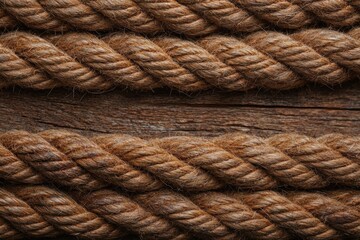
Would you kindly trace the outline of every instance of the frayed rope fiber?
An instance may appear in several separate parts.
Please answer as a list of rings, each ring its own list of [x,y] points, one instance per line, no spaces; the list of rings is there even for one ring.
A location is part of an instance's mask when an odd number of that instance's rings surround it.
[[[133,89],[148,90],[165,86],[187,92],[216,88],[234,91],[242,91],[254,88],[262,88],[283,90],[300,87],[309,82],[332,85],[341,83],[360,76],[360,28],[355,28],[347,33],[323,29],[304,30],[290,35],[277,32],[257,32],[243,38],[215,35],[193,40],[185,40],[180,38],[164,36],[149,39],[139,35],[120,33],[111,34],[100,38],[95,35],[83,33],[71,33],[60,35],[39,36],[23,32],[11,32],[0,36],[0,88],[15,85],[37,89],[51,89],[55,87],[62,86],[85,90],[104,90],[117,86],[129,87]]]
[[[44,186],[18,186],[14,187],[0,187],[0,239],[23,239],[27,237],[52,237],[65,234],[87,239],[114,239],[130,233],[135,233],[143,239],[174,239],[178,240],[187,239],[263,239],[267,240],[290,239],[314,239],[319,240],[342,239],[346,237],[353,239],[360,239],[360,191],[355,190],[325,191],[320,193],[302,192],[290,192],[282,193],[271,191],[261,191],[253,193],[225,192],[210,192],[185,195],[168,190],[161,190],[148,193],[136,194],[125,194],[117,191],[106,189],[99,190],[88,193],[70,192],[66,193],[55,188]]]
[[[77,29],[95,31],[101,31],[125,28],[135,32],[148,33],[171,31],[191,36],[200,36],[215,32],[221,29],[229,30],[233,32],[251,32],[264,29],[268,26],[273,26],[283,29],[298,29],[311,26],[324,24],[335,28],[357,26],[360,22],[360,0],[321,0],[315,1],[293,0],[197,0],[123,0],[119,1],[109,0],[58,0],[54,1],[40,0],[28,0],[24,1],[14,0],[2,0],[0,4],[0,28],[15,28],[22,24],[30,28],[63,32],[72,29]]]
[[[128,135],[99,135],[90,139],[76,133],[60,130],[49,130],[41,133],[31,133],[23,131],[10,131],[0,135],[0,178],[5,181],[20,184],[54,184],[58,186],[86,191],[101,189],[108,186],[117,187],[130,192],[150,192],[168,187],[185,192],[200,192],[223,189],[262,190],[280,189],[284,187],[295,189],[321,189],[328,186],[360,187],[360,138],[336,134],[325,135],[316,139],[302,135],[292,134],[279,134],[266,139],[240,133],[230,134],[208,139],[182,136],[145,140]]]

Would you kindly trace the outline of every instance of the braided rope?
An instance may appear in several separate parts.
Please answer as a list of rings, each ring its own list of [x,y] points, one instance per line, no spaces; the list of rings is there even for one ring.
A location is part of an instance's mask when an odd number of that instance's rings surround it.
[[[360,191],[333,191],[320,193],[298,192],[279,193],[271,191],[264,191],[252,193],[229,193],[209,192],[185,196],[168,190],[163,190],[135,195],[127,195],[108,189],[95,191],[88,194],[65,193],[55,189],[44,186],[18,186],[7,188],[0,188],[0,239],[21,239],[25,236],[32,237],[51,237],[64,234],[85,238],[98,239],[102,238],[111,239],[128,234],[124,229],[137,234],[146,239],[191,239],[196,236],[205,239],[291,239],[295,237],[303,239],[342,239],[346,236],[360,238]]]
[[[21,23],[31,28],[56,31],[64,31],[75,28],[92,31],[109,30],[116,28],[126,28],[136,32],[145,33],[163,32],[164,29],[192,36],[197,36],[209,34],[221,29],[225,29],[235,32],[252,32],[271,25],[286,29],[297,29],[316,24],[325,23],[330,26],[337,27],[350,27],[360,23],[360,4],[358,0],[326,0],[314,1],[292,0],[218,0],[214,1],[200,0],[156,0],[151,1],[133,0],[112,1],[108,0],[59,0],[55,1],[37,0],[20,1],[16,0],[0,1],[0,28],[13,28]]]
[[[7,181],[22,184],[54,184],[86,191],[100,189],[110,185],[134,192],[144,192],[158,190],[164,188],[164,184],[178,190],[193,192],[209,191],[231,186],[241,189],[258,190],[265,190],[288,186],[297,189],[318,189],[335,184],[343,186],[360,187],[360,138],[335,134],[325,135],[317,139],[295,134],[279,134],[266,139],[244,134],[227,134],[210,140],[196,137],[170,137],[158,139],[146,140],[127,135],[100,135],[90,139],[75,133],[59,130],[50,130],[36,134],[23,131],[10,131],[0,135],[0,178]]]
[[[360,28],[356,28],[347,34],[335,31],[319,29],[307,30],[290,35],[274,32],[258,32],[241,39],[223,36],[209,36],[193,42],[173,37],[165,37],[149,39],[136,35],[119,33],[106,36],[101,39],[94,35],[81,33],[72,33],[42,37],[22,32],[12,32],[0,36],[0,87],[15,85],[37,89],[49,89],[59,86],[64,86],[87,90],[103,90],[119,85],[136,89],[147,90],[165,86],[184,91],[197,91],[213,87],[224,89],[241,91],[257,87],[273,89],[289,89],[301,86],[308,82],[313,82],[329,85],[338,84],[360,75]]]

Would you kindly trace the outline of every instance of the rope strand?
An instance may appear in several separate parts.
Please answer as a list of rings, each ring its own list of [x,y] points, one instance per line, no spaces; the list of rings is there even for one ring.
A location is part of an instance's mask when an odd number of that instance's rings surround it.
[[[280,188],[286,186],[296,189],[318,189],[335,184],[342,186],[360,187],[360,138],[335,134],[323,136],[317,139],[302,135],[290,134],[275,135],[267,139],[239,133],[224,135],[210,140],[196,137],[170,137],[146,140],[127,135],[99,135],[90,139],[75,133],[59,130],[50,130],[36,134],[23,131],[10,131],[0,135],[0,178],[11,182],[23,184],[45,184],[49,183],[84,191],[91,191],[111,186],[115,186],[131,192],[146,192],[162,189],[166,185],[176,189],[188,192],[203,192],[231,186],[244,190],[264,190]]]
[[[279,90],[297,88],[309,82],[331,85],[342,83],[360,75],[360,28],[356,28],[347,34],[335,31],[320,29],[306,30],[290,35],[274,32],[258,32],[241,39],[223,36],[211,36],[192,41],[166,36],[159,38],[148,39],[138,35],[119,33],[106,36],[101,39],[92,34],[74,33],[41,37],[23,32],[12,32],[0,36],[0,87],[17,85],[37,89],[50,89],[60,86],[71,87],[84,90],[105,90],[115,86],[125,86],[135,89],[148,90],[165,86],[187,92],[215,88],[237,91],[242,91],[254,88],[266,88]]]
[[[22,1],[12,0],[0,1],[0,28],[13,28],[22,24],[31,28],[63,32],[75,28],[84,30],[97,31],[125,28],[138,33],[152,33],[168,30],[190,36],[201,36],[215,32],[220,29],[226,29],[237,33],[246,32],[252,32],[263,29],[270,25],[285,29],[299,29],[309,26],[323,23],[333,27],[351,27],[360,23],[360,7],[358,1],[336,0],[309,1],[291,0],[259,0],[255,1],[249,0],[219,0],[215,1],[197,0],[160,0],[152,1],[130,0],[117,1],[75,0],[59,0],[55,1],[33,0]]]
[[[354,238],[360,238],[360,191],[327,191],[322,193],[296,192],[279,193],[271,191],[262,191],[253,193],[209,192],[185,196],[168,190],[163,190],[147,193],[127,196],[121,193],[108,189],[100,190],[85,194],[77,193],[66,193],[44,186],[18,186],[9,188],[0,188],[0,229],[13,229],[0,232],[3,239],[22,239],[26,236],[32,237],[55,236],[61,234],[72,235],[81,238],[101,239],[99,238],[113,239],[126,234],[125,229],[146,239],[191,239],[195,237],[203,239],[247,239],[251,238],[262,239],[293,239],[293,238],[325,240],[326,239],[342,239],[346,236]]]

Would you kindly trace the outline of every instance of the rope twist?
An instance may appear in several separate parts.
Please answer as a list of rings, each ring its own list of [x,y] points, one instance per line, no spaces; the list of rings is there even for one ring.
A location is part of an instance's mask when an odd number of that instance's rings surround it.
[[[209,192],[197,194],[183,195],[167,190],[162,190],[142,194],[128,195],[107,189],[100,190],[85,194],[67,193],[45,186],[18,186],[16,187],[0,188],[0,238],[5,239],[22,239],[26,237],[52,237],[65,234],[84,238],[99,239],[103,238],[112,239],[131,233],[135,233],[146,239],[191,239],[197,237],[204,239],[246,239],[250,238],[263,239],[291,239],[295,237],[305,239],[342,239],[346,236],[360,238],[360,191],[329,191],[321,193],[301,192],[280,193],[271,191],[262,191],[253,193]]]
[[[31,28],[61,32],[73,29],[80,29],[90,31],[101,31],[124,28],[141,33],[150,33],[163,32],[168,30],[190,36],[200,36],[215,32],[221,29],[229,30],[236,33],[257,31],[272,26],[284,29],[299,29],[311,26],[325,24],[336,28],[357,26],[360,21],[360,4],[358,0],[329,0],[313,1],[291,0],[219,0],[215,1],[199,0],[156,0],[151,1],[133,0],[112,1],[108,0],[101,1],[93,0],[59,0],[55,1],[35,0],[20,1],[16,0],[0,1],[0,28],[14,28],[22,24]]]
[[[321,29],[306,30],[290,35],[274,32],[258,32],[241,39],[239,38],[215,35],[192,41],[166,36],[150,39],[137,35],[121,33],[112,34],[101,38],[91,34],[79,33],[69,33],[62,35],[38,36],[23,32],[12,32],[0,36],[0,88],[15,85],[37,89],[50,89],[60,86],[71,87],[84,90],[105,90],[118,85],[143,90],[149,90],[165,86],[188,92],[214,88],[236,91],[242,91],[258,87],[278,90],[297,88],[309,82],[331,85],[342,83],[360,75],[360,27],[346,33]]]
[[[335,184],[341,186],[360,187],[360,138],[336,134],[325,135],[316,139],[302,135],[290,134],[275,135],[267,139],[244,134],[229,134],[210,139],[194,137],[170,137],[146,140],[127,135],[99,135],[90,139],[75,133],[59,130],[51,130],[34,134],[23,131],[10,131],[0,135],[0,178],[6,181],[21,184],[55,184],[59,186],[84,191],[93,191],[111,186],[132,192],[148,192],[162,189],[167,186],[186,192],[203,192],[231,187],[244,190],[265,190],[281,188],[285,186],[297,189],[318,189]]]

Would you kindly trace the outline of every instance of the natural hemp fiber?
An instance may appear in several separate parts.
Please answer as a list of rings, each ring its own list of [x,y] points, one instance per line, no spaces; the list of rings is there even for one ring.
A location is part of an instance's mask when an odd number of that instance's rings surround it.
[[[117,191],[106,189],[99,190],[88,193],[64,192],[53,187],[41,186],[18,186],[14,187],[0,187],[0,239],[22,239],[26,237],[53,237],[57,235],[72,235],[78,238],[97,239],[114,239],[130,233],[135,233],[143,239],[206,239],[263,239],[267,240],[290,239],[344,239],[345,235],[353,239],[360,239],[360,191],[353,190],[345,191],[325,191],[321,193],[301,192],[290,192],[282,193],[271,191],[261,191],[253,193],[215,192],[209,192],[185,195],[165,189],[148,193],[136,194],[125,194]]]
[[[347,236],[356,239],[360,238],[360,190],[325,190],[326,186],[335,185],[352,187],[356,189],[360,186],[360,138],[336,134],[325,135],[316,139],[302,135],[290,134],[275,135],[266,139],[240,133],[223,135],[215,138],[183,137],[179,136],[145,140],[128,135],[99,135],[90,139],[75,133],[61,130],[51,130],[38,133],[31,133],[23,131],[11,131],[0,134],[0,175],[3,183],[0,187],[0,239],[23,239],[29,237],[53,237],[59,235],[68,235],[89,239],[112,239],[135,233],[144,239],[275,239],[343,239]],[[309,191],[315,188],[322,192]],[[246,190],[260,190],[255,192]]]
[[[136,192],[147,192],[169,187],[186,192],[199,192],[224,189],[257,190],[278,189],[284,187],[296,189],[320,189],[326,186],[337,186],[360,187],[360,138],[334,134],[326,135],[316,139],[302,135],[290,134],[275,135],[266,139],[240,133],[224,135],[216,138],[206,139],[195,137],[170,137],[146,140],[127,135],[99,135],[90,139],[75,133],[59,130],[50,130],[45,132],[33,133],[22,131],[10,131],[0,135],[0,175],[2,179],[12,183],[27,184],[54,184],[60,187],[72,188],[84,191],[101,189],[107,186],[119,187],[127,191]]]
[[[360,76],[360,28],[355,28],[346,33],[323,29],[310,29],[287,35],[283,33],[260,31],[241,38],[215,35],[193,40],[186,40],[176,37],[163,36],[149,39],[139,35],[120,33],[109,34],[101,38],[95,35],[84,33],[69,33],[61,35],[50,35],[40,36],[23,32],[11,32],[0,36],[0,88],[15,85],[37,89],[50,89],[60,86],[71,87],[84,90],[104,90],[117,86],[129,87],[133,89],[148,90],[165,86],[183,91],[196,91],[211,88],[218,88],[236,91],[241,91],[253,88],[290,89],[301,86],[308,82],[312,82],[328,85],[338,84]]]
[[[360,239],[360,136],[350,136],[333,133],[316,138],[292,133],[274,135],[266,138],[240,133],[225,134],[217,137],[176,136],[146,139],[124,134],[107,134],[88,137],[66,130],[51,130],[35,133],[15,130],[0,133],[0,240],[15,240],[59,237],[94,240],[123,239],[133,236],[147,240],[288,240],[292,239],[323,240]],[[301,87],[307,84],[332,86],[360,78],[360,0],[1,0],[0,8],[0,90],[16,86],[40,90],[64,87],[87,91],[105,91],[116,87],[147,91],[164,87],[187,93],[211,89],[242,91],[253,89],[287,90]]]
[[[322,25],[334,27],[350,27],[360,23],[360,0],[319,0],[315,1],[295,0],[185,0],[82,0],[58,0],[54,1],[44,0],[2,0],[0,4],[0,28],[15,28],[22,24],[30,28],[62,32],[71,29],[76,29],[96,31],[127,28],[132,31],[142,33],[149,33],[171,31],[191,36],[197,36],[209,34],[221,29],[237,32],[250,32],[263,29],[271,26],[283,29],[297,29],[317,25]]]

